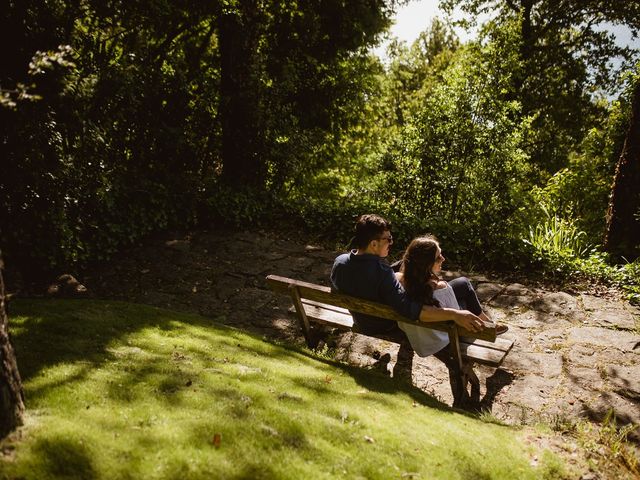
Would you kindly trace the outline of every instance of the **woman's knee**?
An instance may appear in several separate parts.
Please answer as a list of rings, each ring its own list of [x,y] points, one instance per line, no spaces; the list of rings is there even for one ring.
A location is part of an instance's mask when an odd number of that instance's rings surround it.
[[[469,279],[465,277],[460,277],[449,282],[454,292],[460,308],[464,310],[468,310],[477,315],[479,315],[482,311],[480,304],[475,291]]]
[[[451,280],[449,283],[455,291],[457,289],[464,291],[470,292],[474,291],[473,287],[470,281],[467,277],[458,277],[458,278]]]

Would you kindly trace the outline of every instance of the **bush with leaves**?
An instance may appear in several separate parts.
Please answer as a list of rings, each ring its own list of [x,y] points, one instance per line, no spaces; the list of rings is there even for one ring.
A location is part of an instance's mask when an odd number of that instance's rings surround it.
[[[458,253],[456,260],[480,263],[490,259],[506,265],[519,255],[513,248],[524,227],[523,213],[527,205],[526,177],[527,173],[526,156],[520,148],[528,123],[517,121],[518,103],[499,101],[494,93],[504,79],[492,79],[482,55],[468,47],[460,50],[451,66],[444,73],[442,82],[425,93],[420,112],[407,123],[396,144],[392,145],[385,157],[382,188],[377,192],[378,203],[390,205],[389,210],[392,215],[451,240],[446,249]],[[507,250],[510,254],[498,254]]]

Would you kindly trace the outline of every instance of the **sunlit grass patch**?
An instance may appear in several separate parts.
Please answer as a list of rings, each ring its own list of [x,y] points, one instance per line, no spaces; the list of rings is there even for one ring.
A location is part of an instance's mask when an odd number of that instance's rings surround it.
[[[11,330],[25,384],[28,415],[22,438],[15,443],[15,459],[0,460],[0,470],[5,478],[152,478],[519,478],[552,478],[561,476],[562,464],[556,457],[528,450],[515,429],[486,423],[451,410],[420,391],[371,372],[342,365],[217,325],[210,319],[143,306],[112,302],[80,301],[23,301],[12,304]],[[530,464],[533,454],[544,459],[536,468]]]

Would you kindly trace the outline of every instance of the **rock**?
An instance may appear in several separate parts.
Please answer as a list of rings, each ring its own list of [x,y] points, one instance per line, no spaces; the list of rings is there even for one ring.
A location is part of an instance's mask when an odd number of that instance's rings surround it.
[[[498,296],[493,299],[491,303],[497,306],[503,307],[514,308],[527,309],[531,308],[532,304],[538,299],[539,295],[536,291],[529,289],[523,285],[516,283],[507,286]]]
[[[611,309],[606,310],[598,310],[592,313],[588,318],[588,324],[603,327],[613,327],[621,329],[632,330],[635,328],[636,320],[634,316],[625,310]]]
[[[586,367],[593,366],[596,362],[598,358],[597,352],[592,346],[584,345],[574,345],[568,349],[567,355],[567,359],[572,365]]]
[[[290,257],[288,262],[290,267],[292,271],[297,272],[305,272],[309,270],[315,263],[315,259],[308,257]]]
[[[189,239],[185,240],[181,240],[173,239],[175,240],[170,240],[165,242],[165,246],[171,249],[182,252],[187,252],[190,248],[190,241]]]
[[[554,325],[554,328],[547,329],[541,330],[538,334],[534,336],[534,342],[546,348],[555,348],[556,350],[566,344],[567,328],[558,328],[558,325]],[[568,323],[567,326],[571,326]]]
[[[507,286],[505,290],[505,295],[516,296],[530,296],[534,294],[534,292],[530,290],[525,286],[518,283],[514,283]]]
[[[79,282],[75,277],[69,274],[63,274],[58,277],[55,282],[50,285],[47,290],[47,295],[54,297],[64,297],[66,298],[83,297],[87,296],[88,291],[86,287]]]
[[[567,323],[561,316],[545,313],[533,310],[530,310],[523,313],[515,313],[509,316],[507,323],[523,328],[532,329],[541,329],[551,325],[555,328],[559,325]]]
[[[475,289],[479,299],[482,302],[488,302],[497,295],[505,288],[504,285],[499,284],[495,283],[479,283]]]
[[[541,298],[536,299],[531,303],[530,307],[538,311],[546,313],[556,313],[562,315],[569,315],[575,312],[578,308],[578,306],[576,298],[569,294],[564,292],[556,292],[550,293],[543,294]]]
[[[605,372],[606,378],[613,388],[618,394],[636,402],[640,402],[640,364],[630,365],[625,366],[621,365],[610,364],[606,368]]]
[[[562,357],[558,352],[554,351],[550,354],[533,352],[519,352],[515,355],[510,354],[504,359],[503,368],[521,371],[525,377],[529,376],[531,372],[536,372],[537,376],[549,379],[558,378],[562,373],[563,362]]]
[[[570,330],[567,341],[571,343],[584,344],[589,344],[603,346],[610,346],[625,352],[633,352],[635,346],[640,340],[640,336],[633,333],[596,327],[578,327]]]

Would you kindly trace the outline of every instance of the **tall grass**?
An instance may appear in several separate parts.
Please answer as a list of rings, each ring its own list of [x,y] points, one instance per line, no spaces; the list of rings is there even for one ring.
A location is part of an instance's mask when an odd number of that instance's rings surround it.
[[[586,233],[578,230],[574,223],[571,219],[561,218],[544,205],[540,205],[541,209],[544,215],[542,222],[530,227],[529,233],[529,237],[526,241],[540,254],[552,259],[557,258],[558,260],[580,258],[585,256],[592,250],[592,246],[585,241]]]
[[[11,330],[24,380],[28,417],[20,436],[2,448],[15,453],[0,457],[0,478],[11,479],[232,479],[367,478],[518,479],[561,478],[569,475],[558,457],[523,440],[524,432],[486,422],[452,410],[417,389],[363,369],[353,368],[289,347],[274,344],[198,316],[115,302],[77,301],[19,301],[12,305]]]

